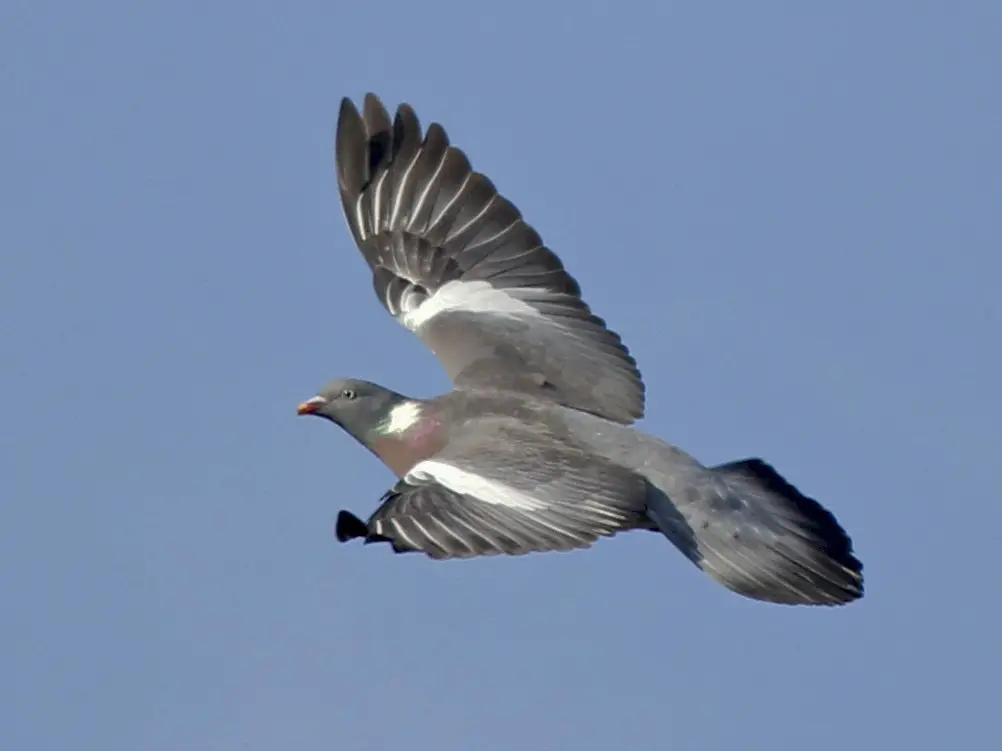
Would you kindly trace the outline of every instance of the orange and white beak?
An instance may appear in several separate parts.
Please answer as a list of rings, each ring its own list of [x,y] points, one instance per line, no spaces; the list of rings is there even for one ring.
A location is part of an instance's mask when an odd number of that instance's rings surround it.
[[[297,405],[297,415],[307,415],[315,413],[325,405],[327,404],[327,400],[319,396],[315,396]]]

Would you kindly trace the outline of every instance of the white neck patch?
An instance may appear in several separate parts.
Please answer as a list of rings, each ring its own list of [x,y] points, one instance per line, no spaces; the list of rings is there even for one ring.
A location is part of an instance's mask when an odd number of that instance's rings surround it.
[[[412,427],[420,420],[422,412],[422,405],[414,401],[405,401],[394,406],[390,411],[388,417],[383,426],[383,432],[386,434],[398,434],[406,431]]]

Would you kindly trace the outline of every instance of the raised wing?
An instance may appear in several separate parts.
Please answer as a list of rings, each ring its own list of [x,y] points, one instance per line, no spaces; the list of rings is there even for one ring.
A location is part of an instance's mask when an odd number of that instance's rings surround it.
[[[639,475],[551,440],[536,439],[524,432],[520,435],[485,433],[478,439],[462,441],[458,452],[452,448],[415,466],[383,497],[381,505],[366,522],[343,510],[339,515],[336,534],[341,541],[360,537],[369,542],[388,541],[397,552],[419,551],[437,559],[566,550],[589,547],[598,537],[611,536],[622,530],[651,527],[645,508],[647,484]],[[506,443],[500,437],[518,440]]]
[[[392,121],[377,96],[367,94],[361,114],[347,97],[341,104],[335,147],[335,161],[341,198],[348,225],[372,272],[375,292],[388,311],[436,353],[456,387],[514,390],[535,395],[627,424],[644,414],[644,386],[636,363],[619,337],[581,299],[579,285],[510,201],[501,196],[487,177],[473,170],[464,152],[451,145],[444,129],[434,122],[424,136],[414,109],[401,103]]]

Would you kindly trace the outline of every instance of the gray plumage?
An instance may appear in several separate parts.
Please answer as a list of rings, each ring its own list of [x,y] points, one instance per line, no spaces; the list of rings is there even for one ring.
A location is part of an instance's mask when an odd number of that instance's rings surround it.
[[[443,127],[433,123],[424,137],[413,109],[401,104],[393,122],[376,96],[368,95],[360,115],[350,100],[343,99],[336,136],[335,164],[345,216],[354,237],[372,271],[375,292],[389,313],[409,327],[438,356],[457,388],[477,386],[537,393],[565,404],[626,423],[644,415],[644,387],[636,363],[620,340],[582,301],[578,284],[511,202],[500,195],[487,177],[473,170],[465,153],[451,145]],[[484,305],[443,311],[425,321],[413,314],[439,292],[458,289],[465,284],[470,298]],[[488,309],[492,292],[505,308],[502,315]]]
[[[863,596],[862,563],[853,555],[851,542],[831,513],[799,492],[766,463],[755,458],[708,468],[678,449],[630,426],[644,412],[644,388],[637,365],[620,339],[582,301],[579,286],[520,214],[448,139],[442,127],[433,123],[424,136],[413,109],[401,104],[393,121],[376,96],[369,94],[360,113],[347,98],[342,103],[335,146],[338,183],[348,225],[372,273],[375,293],[389,312],[433,349],[453,381],[454,391],[429,400],[411,399],[363,380],[333,380],[298,410],[334,421],[385,462],[399,478],[367,521],[342,510],[337,524],[337,538],[389,543],[396,552],[422,552],[437,559],[577,549],[629,529],[661,532],[695,565],[732,591],[757,599],[788,604],[842,604]]]

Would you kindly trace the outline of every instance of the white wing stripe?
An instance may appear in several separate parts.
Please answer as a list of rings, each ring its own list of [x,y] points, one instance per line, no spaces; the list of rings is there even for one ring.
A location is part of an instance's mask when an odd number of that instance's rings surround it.
[[[480,280],[469,282],[454,280],[445,284],[415,309],[407,312],[400,319],[404,326],[413,332],[417,332],[425,324],[436,316],[448,311],[465,311],[475,313],[526,317],[542,317],[541,313],[535,308],[490,285],[487,281]]]
[[[439,547],[443,547],[442,542],[432,534],[430,532],[417,518],[410,518],[409,522],[413,525],[425,535],[425,537],[435,545]]]
[[[403,480],[415,484],[435,482],[458,494],[471,496],[485,503],[531,512],[543,510],[547,507],[545,503],[524,494],[502,483],[482,477],[442,462],[428,460],[417,463],[405,476]]]
[[[365,194],[361,193],[355,201],[353,207],[355,218],[355,222],[358,228],[359,236],[363,241],[369,237],[370,233],[366,225],[366,213],[363,208],[363,201]]]
[[[431,521],[435,523],[438,527],[450,537],[454,539],[471,553],[475,552],[474,547],[468,543],[465,539],[436,516],[431,516]],[[476,530],[470,529],[469,524],[463,524],[475,534],[477,534]],[[458,521],[462,523],[462,519]]]
[[[438,180],[448,155],[448,149],[442,155],[434,171],[430,177],[426,178],[426,184],[423,190],[415,198],[409,220],[412,231],[416,229],[413,225],[414,217],[422,213],[425,207],[425,202],[429,200],[434,188],[436,195],[440,186]],[[422,234],[431,226],[433,218],[429,212],[429,217],[426,226],[418,229]]]
[[[429,227],[437,225],[441,218],[449,212],[451,208],[457,204],[466,200],[464,193],[468,184],[472,178],[473,173],[469,171],[464,178],[462,183],[451,200],[439,211],[437,216],[430,217]]]
[[[407,167],[399,177],[396,186],[396,199],[392,208],[388,226],[391,228],[396,228],[400,226],[400,220],[401,214],[406,208],[402,199],[407,195],[408,183],[412,176],[412,171],[420,156],[421,152],[419,149],[414,155]]]
[[[389,170],[385,170],[374,185],[370,189],[372,196],[372,210],[371,215],[373,218],[373,234],[378,234],[383,231],[383,227],[379,226],[381,218],[385,211],[382,200],[383,196],[382,186],[388,179],[390,174]]]
[[[494,203],[498,198],[497,194],[493,194],[481,211],[474,216],[461,227],[453,227],[449,233],[449,239],[460,235],[471,227],[480,222],[483,217],[487,215]]]
[[[389,522],[394,529],[398,537],[403,539],[410,547],[420,549],[420,547],[415,540],[408,535],[400,521],[392,517]]]

